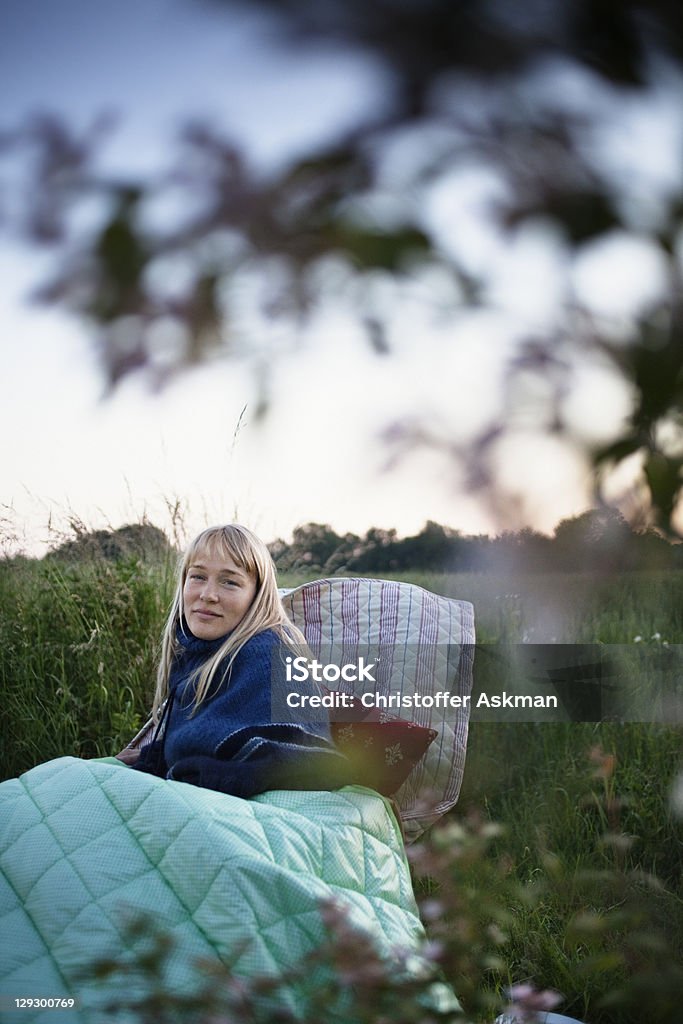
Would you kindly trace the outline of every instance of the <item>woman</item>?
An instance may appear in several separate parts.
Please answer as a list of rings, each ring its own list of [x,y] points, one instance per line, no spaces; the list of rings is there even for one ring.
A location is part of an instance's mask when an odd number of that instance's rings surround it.
[[[305,646],[304,636],[287,620],[278,594],[274,564],[265,544],[244,526],[236,524],[205,529],[189,546],[181,563],[177,588],[163,636],[153,713],[157,726],[154,741],[139,754],[124,752],[121,758],[138,770],[246,798],[273,789],[332,789],[355,782],[349,761],[333,747],[327,721],[297,721],[286,704],[285,657]]]

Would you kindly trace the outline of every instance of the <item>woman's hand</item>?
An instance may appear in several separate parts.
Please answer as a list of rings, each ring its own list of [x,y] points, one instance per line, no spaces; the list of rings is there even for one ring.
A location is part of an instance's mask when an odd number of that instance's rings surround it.
[[[136,763],[140,756],[140,748],[126,748],[114,756],[129,766]]]

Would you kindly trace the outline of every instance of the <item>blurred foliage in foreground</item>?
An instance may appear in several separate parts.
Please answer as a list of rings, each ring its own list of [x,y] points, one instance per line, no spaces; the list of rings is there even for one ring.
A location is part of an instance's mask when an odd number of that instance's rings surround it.
[[[470,491],[486,497],[501,524],[518,490],[499,479],[508,440],[557,439],[591,463],[598,493],[615,468],[628,460],[638,480],[629,496],[632,511],[670,530],[682,483],[683,372],[681,230],[683,211],[683,8],[670,0],[529,0],[424,0],[335,0],[314,4],[301,0],[213,0],[214,9],[224,9],[226,37],[239,11],[262,13],[264,35],[290,48],[295,61],[326,45],[359,54],[380,73],[382,84],[355,123],[289,161],[264,170],[255,167],[240,141],[222,127],[198,120],[186,125],[166,167],[151,176],[108,172],[98,155],[108,124],[77,130],[56,114],[42,114],[1,134],[8,167],[4,223],[11,232],[55,252],[54,272],[37,291],[39,299],[72,310],[88,323],[109,386],[143,368],[157,384],[181,368],[221,352],[235,359],[250,355],[261,371],[257,410],[267,407],[268,367],[280,343],[268,341],[267,319],[277,318],[294,329],[335,303],[356,314],[378,356],[391,354],[395,330],[411,304],[426,309],[425,327],[448,323],[452,345],[491,344],[484,311],[500,316],[512,345],[496,347],[497,370],[485,359],[481,387],[500,396],[497,411],[474,431],[454,430],[434,410],[397,411],[387,437],[399,453],[424,444],[444,452]],[[620,382],[629,410],[606,437],[593,436],[570,403],[591,370]],[[595,260],[616,275],[619,302],[607,311],[596,309],[575,282]],[[532,261],[524,280],[496,278],[502,256],[529,253],[529,247],[558,272],[552,284]],[[620,283],[620,259],[625,250],[654,270],[654,284],[640,296],[632,279]],[[529,318],[517,298],[522,291],[556,294],[553,309]],[[452,376],[451,361],[432,352],[423,368],[428,381]],[[256,281],[254,310],[240,328],[245,289]],[[478,257],[473,222],[497,245]],[[645,123],[665,125],[652,145],[641,131]],[[457,215],[445,216],[444,195],[461,204]],[[414,330],[411,345],[421,346],[421,330]]]

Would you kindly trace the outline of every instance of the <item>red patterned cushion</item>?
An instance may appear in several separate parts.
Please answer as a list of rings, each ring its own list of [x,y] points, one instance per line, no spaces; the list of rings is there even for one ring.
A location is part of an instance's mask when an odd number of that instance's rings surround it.
[[[331,725],[333,738],[338,747],[360,770],[360,782],[386,796],[392,796],[405,781],[414,767],[422,758],[438,733],[434,730],[399,719],[394,718],[384,721],[365,720],[354,722],[336,722]]]
[[[352,705],[344,709],[344,720],[330,722],[332,736],[337,746],[359,770],[359,782],[387,796],[393,795],[405,781],[412,770],[425,754],[429,746],[438,735],[437,731],[381,712],[377,709],[365,709],[358,698],[352,698]]]

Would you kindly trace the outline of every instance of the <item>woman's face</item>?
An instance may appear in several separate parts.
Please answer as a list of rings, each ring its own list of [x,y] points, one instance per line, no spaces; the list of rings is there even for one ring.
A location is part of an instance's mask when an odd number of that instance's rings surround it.
[[[256,581],[235,563],[229,555],[211,554],[206,551],[199,551],[188,568],[183,590],[183,610],[186,621],[193,635],[201,639],[212,640],[223,636],[235,629],[250,607],[256,594]]]

